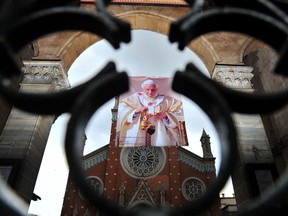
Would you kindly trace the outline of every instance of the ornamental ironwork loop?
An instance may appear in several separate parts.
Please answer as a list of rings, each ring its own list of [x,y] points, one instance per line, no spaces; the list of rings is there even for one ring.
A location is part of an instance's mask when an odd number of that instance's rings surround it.
[[[87,85],[96,85],[100,77],[105,76],[110,73],[116,72],[115,68],[110,63],[96,76],[82,85],[63,92],[58,92],[38,95],[33,93],[21,92],[14,88],[12,84],[11,79],[17,75],[22,76],[21,68],[15,57],[15,53],[29,42],[47,34],[61,31],[74,30],[87,31],[100,36],[107,40],[115,48],[119,48],[121,42],[129,42],[131,38],[129,24],[111,16],[107,11],[106,13],[100,4],[100,12],[96,13],[90,12],[82,9],[69,7],[55,7],[37,11],[15,20],[12,20],[9,28],[2,35],[3,39],[0,43],[0,53],[3,58],[8,64],[1,64],[0,69],[0,92],[10,103],[19,108],[32,113],[41,114],[60,114],[64,112],[68,112],[72,105],[73,101]]]
[[[171,216],[182,215],[196,215],[201,213],[212,205],[219,196],[220,190],[224,187],[236,164],[235,156],[238,155],[238,147],[236,130],[231,116],[232,112],[245,113],[268,113],[276,110],[287,104],[288,94],[286,90],[278,93],[260,95],[237,92],[220,85],[205,77],[201,73],[191,62],[184,71],[176,71],[172,85],[173,90],[186,96],[198,104],[209,117],[215,126],[221,141],[221,153],[222,159],[218,177],[207,188],[204,194],[197,199],[192,201],[186,206],[167,209],[140,208],[137,210],[121,209],[115,204],[93,192],[86,180],[86,176],[82,168],[81,155],[82,150],[80,145],[83,133],[90,118],[102,105],[110,99],[127,91],[129,87],[129,78],[125,72],[119,73],[113,62],[108,63],[96,76],[80,86],[61,92],[37,95],[29,93],[20,92],[12,86],[14,77],[22,77],[21,66],[16,57],[16,53],[29,42],[47,34],[67,30],[74,30],[87,31],[99,35],[108,41],[117,50],[121,42],[128,43],[131,39],[129,24],[113,16],[106,10],[106,6],[111,1],[96,0],[97,12],[85,11],[69,4],[77,1],[64,0],[57,4],[53,1],[41,1],[44,6],[38,0],[29,0],[27,4],[22,3],[16,11],[6,9],[12,9],[10,1],[6,1],[2,7],[6,10],[0,11],[0,55],[5,64],[0,64],[0,94],[15,107],[31,113],[47,115],[53,114],[57,115],[67,112],[71,114],[66,134],[65,145],[66,154],[72,178],[83,194],[94,206],[106,215],[121,216],[136,215],[167,215]],[[200,13],[200,8],[203,4],[203,0],[196,0],[195,3],[188,3],[192,11],[170,25],[169,42],[177,42],[181,50],[192,40],[206,33],[220,31],[231,31],[247,34],[264,41],[280,53],[280,57],[275,72],[287,77],[286,70],[287,40],[288,32],[286,14],[268,1],[260,0],[256,3],[262,6],[261,11],[256,8],[241,7],[236,4],[228,5],[224,0],[222,8],[207,9],[204,13]],[[261,215],[271,204],[284,198],[288,190],[288,175],[283,176],[272,191],[268,191],[264,198],[255,200],[243,210],[238,212],[238,215]],[[1,214],[12,215],[26,215],[23,204],[14,192],[0,180],[0,204]],[[249,109],[242,105],[249,103]],[[9,25],[5,24],[9,19]],[[258,25],[258,29],[253,27]]]
[[[288,33],[287,22],[287,14],[281,15],[284,13],[281,9],[276,7],[271,8],[269,2],[264,0],[258,0],[258,4],[263,7],[262,10],[258,11],[254,8],[250,9],[241,7],[224,7],[207,10],[203,13],[191,11],[189,14],[171,23],[169,35],[170,42],[177,42],[178,46],[181,50],[194,39],[207,33],[223,31],[237,32],[251,36],[260,40],[268,44],[281,54],[273,73],[282,75],[285,77],[287,76],[286,63],[287,61],[285,57],[287,54],[287,37]],[[230,88],[218,85],[216,82],[207,80],[210,84],[215,86],[225,96],[233,111],[246,114],[267,113],[274,111],[281,108],[287,103],[288,97],[288,89],[273,93],[253,93],[237,92]],[[245,104],[249,104],[249,108],[243,105]],[[269,8],[268,13],[264,8]],[[246,7],[251,5],[246,3]],[[203,81],[206,78],[202,77]],[[197,70],[196,68],[192,70]]]

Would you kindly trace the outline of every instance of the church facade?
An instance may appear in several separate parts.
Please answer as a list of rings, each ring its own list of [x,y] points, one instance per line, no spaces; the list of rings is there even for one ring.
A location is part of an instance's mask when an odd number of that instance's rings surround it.
[[[216,178],[215,159],[212,154],[210,146],[210,138],[204,130],[200,140],[203,148],[203,158],[180,146],[151,147],[115,147],[114,140],[116,132],[112,130],[111,140],[109,144],[88,154],[83,157],[83,168],[87,175],[86,179],[95,192],[113,202],[120,207],[133,208],[139,206],[143,206],[168,208],[186,205],[191,201],[200,197],[205,191],[211,181]],[[61,215],[102,215],[95,207],[90,205],[80,191],[69,177],[64,198],[63,206]],[[211,208],[203,215],[209,215],[213,216],[220,215],[220,197]],[[114,121],[112,125],[117,124]]]

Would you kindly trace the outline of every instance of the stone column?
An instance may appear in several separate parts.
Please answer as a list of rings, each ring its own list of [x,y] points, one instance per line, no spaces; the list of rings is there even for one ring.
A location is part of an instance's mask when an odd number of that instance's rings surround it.
[[[236,171],[232,174],[232,178],[236,201],[239,209],[240,208],[245,205],[255,195],[255,191],[261,192],[263,188],[256,174],[257,169],[260,165],[273,163],[273,158],[270,147],[260,115],[249,115],[234,113],[233,117],[238,134],[239,146],[238,150],[240,159]],[[233,89],[250,93],[254,91],[252,88],[251,80],[253,76],[252,72],[253,68],[249,66],[235,65],[216,65],[212,77],[213,80]]]
[[[0,138],[0,157],[2,161],[10,161],[14,165],[13,161],[18,161],[18,166],[16,167],[12,164],[12,170],[14,174],[13,178],[14,178],[12,186],[17,193],[29,204],[31,199],[45,148],[52,124],[54,120],[54,116],[42,116],[29,113],[26,112],[13,107]],[[67,89],[69,85],[66,75],[60,61],[26,61],[24,64],[23,73],[25,74],[19,90],[24,92],[43,93]]]

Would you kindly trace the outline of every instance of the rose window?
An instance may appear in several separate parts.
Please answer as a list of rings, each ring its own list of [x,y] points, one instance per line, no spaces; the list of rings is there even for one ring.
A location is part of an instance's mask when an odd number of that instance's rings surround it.
[[[99,195],[102,195],[103,191],[103,183],[101,179],[95,176],[91,176],[86,178],[86,181],[93,191]],[[79,194],[82,199],[86,200],[85,196],[80,192],[82,191],[79,191]]]
[[[91,177],[89,178],[86,179],[86,180],[89,185],[92,189],[94,191],[98,194],[101,194],[103,189],[102,184],[99,180],[99,179]]]
[[[126,173],[133,177],[151,177],[157,175],[163,168],[165,164],[165,154],[163,149],[159,147],[128,147],[123,149],[121,153],[121,164]]]
[[[195,178],[190,178],[186,180],[185,180],[183,184],[182,185],[182,192],[184,196],[187,200],[193,200],[198,198],[204,193],[205,189],[205,185],[199,180]]]

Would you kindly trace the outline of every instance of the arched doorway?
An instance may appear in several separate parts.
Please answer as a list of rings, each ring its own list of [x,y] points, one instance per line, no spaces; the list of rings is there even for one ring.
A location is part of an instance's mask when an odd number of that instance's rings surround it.
[[[209,76],[207,70],[204,65],[196,55],[187,48],[182,52],[178,51],[176,45],[169,44],[167,36],[155,32],[140,30],[134,30],[132,36],[132,41],[136,41],[136,45],[129,47],[122,47],[123,51],[113,50],[110,45],[103,41],[95,43],[82,53],[74,62],[71,66],[68,72],[68,78],[72,87],[84,82],[100,70],[107,61],[111,60],[115,61],[117,69],[120,71],[126,70],[129,75],[152,73],[154,76],[158,74],[161,76],[172,76],[176,70],[183,70],[188,62],[192,62],[199,66],[207,76]],[[60,199],[57,204],[52,202],[58,200],[52,192],[47,205],[51,205],[51,209],[61,211],[61,201],[63,201],[60,193],[64,196],[66,180],[68,173],[68,168],[66,164],[64,153],[62,146],[65,133],[62,129],[64,128],[70,116],[65,114],[57,119],[52,128],[50,136],[47,145],[46,154],[44,155],[43,162],[35,188],[35,193],[48,195],[49,191],[45,191],[45,185],[49,176],[49,183],[55,181],[59,187],[57,195]],[[201,144],[199,140],[202,133],[203,127],[210,135],[214,155],[219,158],[216,163],[219,165],[220,158],[218,138],[210,121],[200,109],[192,102],[187,101],[187,106],[192,107],[192,111],[187,111],[187,122],[191,123],[188,127],[191,145],[189,148],[192,152],[202,156]],[[111,109],[115,103],[113,98],[108,103],[97,112],[89,124],[86,132],[87,138],[85,146],[84,155],[109,143],[109,137],[111,125]],[[30,212],[35,214],[44,204],[44,199],[40,202],[31,203]],[[55,150],[62,159],[58,160],[56,164],[51,164],[51,156],[55,155]]]

